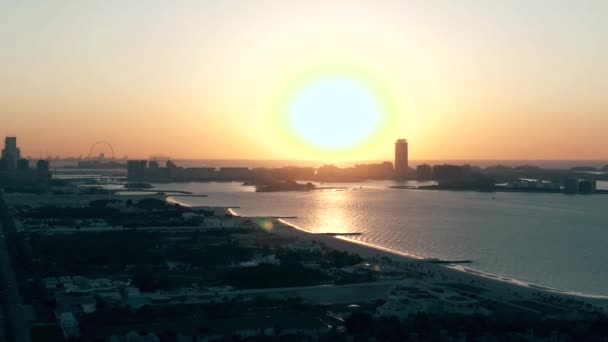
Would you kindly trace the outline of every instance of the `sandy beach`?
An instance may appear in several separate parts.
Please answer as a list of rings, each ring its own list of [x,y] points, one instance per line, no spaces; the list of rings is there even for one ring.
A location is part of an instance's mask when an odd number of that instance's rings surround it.
[[[542,286],[498,275],[481,272],[470,268],[452,264],[433,264],[413,255],[354,240],[342,236],[315,233],[301,228],[280,218],[269,217],[267,218],[257,217],[254,219],[272,222],[270,232],[286,238],[318,242],[329,248],[356,254],[365,259],[388,259],[395,266],[414,270],[419,275],[418,280],[436,284],[449,282],[479,288],[474,294],[488,300],[511,304],[511,302],[533,301],[569,309],[573,309],[592,306],[596,310],[608,312],[608,296],[596,296]],[[223,207],[204,207],[232,216],[240,216],[233,208]],[[168,201],[182,205],[189,206],[168,197]]]
[[[430,263],[414,256],[349,239],[344,237],[313,233],[291,224],[283,220],[277,219],[271,232],[285,237],[319,242],[330,248],[357,254],[366,259],[377,258],[389,258],[394,263],[403,267],[414,268],[425,277],[421,280],[431,281],[450,282],[476,286],[483,289],[483,298],[503,302],[529,300],[538,300],[542,297],[544,302],[562,305],[569,302],[573,307],[582,306],[588,304],[604,311],[608,311],[608,297],[594,296],[551,288],[496,275],[488,274],[457,265]]]

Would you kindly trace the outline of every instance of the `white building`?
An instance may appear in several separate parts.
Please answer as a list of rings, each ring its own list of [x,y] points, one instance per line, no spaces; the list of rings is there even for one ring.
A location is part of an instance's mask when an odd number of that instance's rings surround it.
[[[62,312],[59,317],[59,323],[65,338],[69,340],[78,338],[79,334],[78,327],[78,323],[73,313],[69,312]]]

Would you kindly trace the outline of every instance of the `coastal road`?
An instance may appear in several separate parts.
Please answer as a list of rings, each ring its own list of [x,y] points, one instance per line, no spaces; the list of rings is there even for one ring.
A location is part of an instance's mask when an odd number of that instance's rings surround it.
[[[191,299],[184,301],[174,302],[184,304],[193,304],[208,303],[222,298],[249,297],[264,297],[281,299],[298,297],[309,303],[324,304],[353,304],[380,299],[385,299],[392,288],[396,285],[402,284],[403,280],[398,280],[382,281],[337,285],[320,285],[296,287],[253,289],[230,290],[224,291],[211,291],[205,294],[203,298]],[[158,305],[167,305],[163,303]]]
[[[7,206],[0,194],[0,303],[2,303],[2,307],[5,320],[5,331],[4,335],[10,337],[6,341],[23,342],[31,342],[30,332],[21,301],[19,293],[19,287],[16,276],[11,264],[7,241],[7,234],[14,234],[14,228],[12,225]]]

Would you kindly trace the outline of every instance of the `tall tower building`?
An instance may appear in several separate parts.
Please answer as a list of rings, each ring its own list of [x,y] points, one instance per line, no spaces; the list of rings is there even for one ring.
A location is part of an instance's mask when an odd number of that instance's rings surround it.
[[[404,177],[407,175],[408,167],[408,143],[406,139],[398,139],[395,144],[395,172],[398,177]]]
[[[7,164],[8,168],[13,169],[17,168],[17,162],[21,157],[19,148],[17,148],[17,144],[16,137],[5,137],[5,147],[2,151],[2,155],[1,157]]]

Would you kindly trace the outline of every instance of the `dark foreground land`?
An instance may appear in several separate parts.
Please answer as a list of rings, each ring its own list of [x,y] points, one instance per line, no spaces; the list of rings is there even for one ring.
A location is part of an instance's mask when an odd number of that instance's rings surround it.
[[[218,208],[190,208],[168,204],[160,196],[120,196],[109,194],[74,194],[59,202],[56,194],[5,194],[0,212],[3,231],[0,252],[3,320],[7,340],[27,341],[30,334],[33,341],[277,341],[281,340],[340,341],[537,341],[602,341],[608,338],[608,322],[604,314],[605,303],[527,288],[522,290],[418,260],[392,258],[389,254],[354,248],[353,244],[328,235],[316,235],[300,232],[274,219],[235,217]]]

